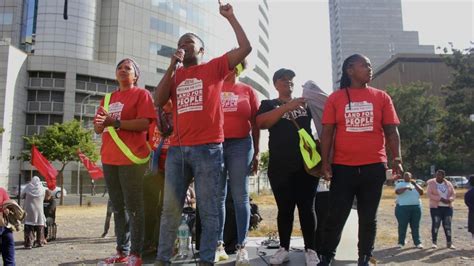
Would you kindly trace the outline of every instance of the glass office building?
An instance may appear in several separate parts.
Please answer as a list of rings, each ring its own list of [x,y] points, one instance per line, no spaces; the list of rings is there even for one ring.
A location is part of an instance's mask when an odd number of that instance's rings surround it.
[[[217,1],[164,0],[0,0],[0,57],[6,64],[0,71],[0,127],[5,129],[0,141],[0,178],[0,185],[9,188],[17,184],[19,175],[28,176],[34,168],[28,163],[17,160],[24,147],[23,137],[41,133],[49,125],[75,119],[82,120],[85,127],[90,128],[99,100],[108,92],[116,90],[115,67],[117,62],[126,57],[134,58],[139,64],[142,72],[138,85],[153,91],[169,64],[170,57],[175,51],[178,38],[186,32],[194,32],[202,38],[205,44],[205,60],[215,57],[235,46],[235,36],[231,35],[229,45],[228,33],[232,31],[226,20],[219,14]],[[255,33],[249,33],[254,50],[249,58],[252,68],[242,77],[242,81],[249,83],[259,92],[261,98],[268,97],[269,74],[268,61],[269,48],[268,44],[269,10],[266,0],[249,2],[255,13],[237,14],[247,30],[251,26],[260,29]],[[78,167],[76,162],[70,162],[65,171],[65,188],[74,193],[78,190]],[[93,136],[99,141],[99,136]]]
[[[434,54],[434,46],[430,45],[419,45],[418,36],[418,32],[414,31],[404,31],[402,17],[401,0],[382,0],[378,1],[368,0],[329,0],[330,28],[331,40],[332,72],[333,88],[338,90],[339,82],[342,72],[342,66],[344,59],[353,54],[358,53],[366,55],[371,61],[374,71],[394,55],[400,53],[419,53]]]

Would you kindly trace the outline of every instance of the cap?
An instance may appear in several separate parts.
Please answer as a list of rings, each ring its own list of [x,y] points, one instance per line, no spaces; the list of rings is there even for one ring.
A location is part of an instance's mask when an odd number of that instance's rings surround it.
[[[273,83],[275,84],[277,80],[281,78],[286,75],[290,77],[291,78],[295,77],[295,72],[289,69],[281,68],[274,73],[273,78]]]

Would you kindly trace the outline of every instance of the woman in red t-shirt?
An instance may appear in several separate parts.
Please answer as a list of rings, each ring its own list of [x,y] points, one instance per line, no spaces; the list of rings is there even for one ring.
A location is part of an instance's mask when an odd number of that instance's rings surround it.
[[[252,87],[246,84],[236,81],[241,72],[246,68],[247,63],[244,59],[225,79],[221,94],[221,102],[224,113],[224,132],[225,140],[223,144],[224,170],[224,177],[219,187],[219,223],[218,246],[216,253],[216,261],[223,260],[228,258],[223,246],[224,242],[224,229],[226,209],[227,185],[231,194],[227,196],[232,198],[235,214],[235,222],[237,234],[236,247],[230,247],[231,243],[225,243],[227,250],[233,250],[237,249],[236,264],[249,264],[248,253],[245,249],[246,238],[248,233],[250,214],[250,207],[248,185],[248,177],[251,172],[256,172],[258,164],[259,142],[260,133],[258,128],[255,123],[255,119],[259,106],[258,96]]]
[[[326,102],[323,114],[322,151],[322,166],[325,179],[331,180],[330,197],[330,212],[326,225],[322,247],[322,265],[328,265],[335,254],[345,222],[351,209],[354,198],[356,196],[359,219],[359,265],[367,265],[372,256],[376,231],[376,214],[381,196],[387,165],[387,158],[385,150],[385,139],[392,154],[393,164],[393,172],[396,176],[402,172],[400,145],[400,139],[397,127],[399,123],[397,115],[390,96],[383,91],[367,86],[372,77],[372,68],[369,58],[355,53],[343,62],[340,89],[331,94]],[[330,159],[331,149],[335,152]]]
[[[138,66],[133,59],[126,58],[119,62],[116,69],[116,77],[120,88],[111,94],[108,107],[104,108],[104,100],[103,100],[94,120],[94,129],[97,134],[102,133],[102,139],[101,156],[106,184],[114,212],[117,255],[105,260],[107,264],[128,262],[128,265],[141,265],[141,255],[143,247],[144,227],[143,196],[143,176],[148,165],[146,160],[151,152],[146,138],[150,123],[156,116],[151,95],[147,90],[137,87],[137,81],[140,75]],[[117,139],[111,135],[114,131],[123,144],[119,146]],[[124,145],[129,149],[132,155],[123,153]],[[134,156],[142,160],[133,159]]]

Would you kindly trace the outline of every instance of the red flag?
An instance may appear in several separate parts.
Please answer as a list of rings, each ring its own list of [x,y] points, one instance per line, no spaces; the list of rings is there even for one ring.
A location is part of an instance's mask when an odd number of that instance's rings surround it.
[[[97,180],[103,178],[104,176],[102,169],[92,162],[90,161],[88,157],[79,150],[78,149],[77,153],[81,161],[84,165],[88,171],[92,179]]]
[[[56,188],[56,177],[58,174],[57,170],[53,167],[46,157],[44,157],[36,147],[35,145],[32,146],[31,157],[31,164],[35,167],[36,167],[40,174],[44,177],[45,177],[48,187],[48,189],[53,190]]]

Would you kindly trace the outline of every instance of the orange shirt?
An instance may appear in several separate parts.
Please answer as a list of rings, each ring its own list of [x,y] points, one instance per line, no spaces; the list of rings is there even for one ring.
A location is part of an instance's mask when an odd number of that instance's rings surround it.
[[[397,125],[400,123],[390,96],[386,92],[370,87],[366,88],[352,88],[348,89],[351,102],[349,107],[349,100],[345,89],[341,89],[334,92],[330,95],[325,105],[322,121],[322,125],[329,124],[335,124],[336,128],[335,133],[333,163],[337,164],[353,166],[364,165],[381,162],[387,162],[385,147],[385,139],[383,126],[393,124]]]
[[[156,119],[156,114],[151,95],[147,90],[136,87],[122,92],[118,90],[112,93],[109,105],[109,112],[112,117],[121,120],[129,120],[143,118]],[[103,164],[118,165],[129,165],[134,164],[122,152],[112,138],[106,128],[102,135],[101,159]],[[149,155],[150,151],[147,141],[147,130],[143,131],[133,131],[118,129],[116,131],[121,140],[128,146],[134,155],[140,158],[143,158]],[[103,99],[100,105],[103,106]]]
[[[188,146],[205,144],[210,143],[220,143],[224,141],[224,136],[223,127],[224,117],[220,100],[220,96],[224,80],[229,72],[227,56],[223,55],[206,63],[186,68],[182,67],[176,70],[174,83],[171,90],[171,97],[173,104],[173,118],[174,132],[171,137],[171,146]]]
[[[249,135],[252,126],[250,121],[254,120],[259,107],[259,101],[256,92],[248,85],[239,82],[234,84],[226,82],[224,84],[221,95],[221,102],[224,113],[224,132],[225,138],[243,138]]]

